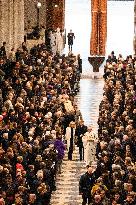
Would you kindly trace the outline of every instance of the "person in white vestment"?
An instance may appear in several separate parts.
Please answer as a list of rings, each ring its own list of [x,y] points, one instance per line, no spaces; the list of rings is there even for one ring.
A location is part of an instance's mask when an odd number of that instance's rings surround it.
[[[51,50],[54,56],[55,55],[56,55],[57,48],[56,45],[56,34],[55,33],[51,31],[50,34],[50,42]]]
[[[45,41],[45,29],[42,25],[42,27],[40,31],[40,38],[44,43]]]
[[[95,160],[96,144],[97,140],[96,136],[92,130],[92,127],[88,127],[88,131],[86,132],[82,138],[84,150],[84,160],[86,163],[87,166],[91,161]]]
[[[56,49],[59,54],[62,55],[63,49],[63,38],[60,31],[60,28],[57,28],[56,35]]]
[[[67,142],[68,157],[69,160],[72,160],[72,155],[74,150],[75,144],[75,134],[76,126],[75,122],[71,121],[69,125],[70,126],[66,128],[66,133],[65,138]]]

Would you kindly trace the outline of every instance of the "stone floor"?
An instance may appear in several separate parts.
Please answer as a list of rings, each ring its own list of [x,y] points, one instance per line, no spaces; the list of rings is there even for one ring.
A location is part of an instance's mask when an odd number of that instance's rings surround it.
[[[97,133],[97,123],[99,112],[99,105],[102,99],[103,93],[104,80],[102,78],[96,79],[86,78],[82,78],[80,81],[80,91],[76,97],[75,99],[76,99],[78,106],[82,114],[84,121],[87,126],[91,125],[92,126],[95,133]]]
[[[62,166],[62,172],[61,174],[57,176],[57,182],[56,180],[57,189],[52,195],[51,205],[80,205],[82,200],[81,201],[81,197],[79,194],[79,179],[82,174],[86,172],[86,166],[85,162],[83,162],[79,161],[79,156],[78,147],[76,147],[73,157],[73,161],[68,161],[67,158],[67,152],[65,153],[65,157]],[[84,78],[86,79],[81,79],[80,84],[80,91],[76,97],[75,99],[77,102],[78,106],[81,111],[86,125],[92,125],[95,132],[97,133],[97,122],[98,116],[99,104],[101,100],[103,91],[103,86],[104,82],[103,79],[88,79]]]
[[[57,183],[56,181],[57,190],[52,194],[51,205],[80,205],[82,200],[81,199],[81,195],[79,195],[79,179],[82,174],[85,173],[86,169],[85,163],[80,161],[79,162],[79,158],[78,147],[76,147],[73,155],[73,159],[72,161],[68,161],[67,158],[67,150],[66,152],[64,160],[62,166],[62,173],[57,176]]]
[[[90,0],[66,0],[66,4],[65,21],[66,32],[72,29],[76,37],[74,41],[73,52],[76,56],[80,52],[83,62],[83,70],[82,77],[80,83],[80,91],[75,99],[82,114],[85,124],[93,126],[95,134],[97,132],[97,123],[99,111],[99,105],[102,98],[103,88],[104,82],[102,78],[103,72],[103,65],[99,74],[93,73],[92,68],[87,60],[89,55],[90,45],[90,34],[91,28],[90,9]],[[133,53],[133,25],[134,7],[133,2],[116,2],[108,1],[108,18],[107,45],[106,49],[107,55],[113,50],[115,51],[117,55],[121,53],[124,55]],[[57,190],[52,194],[51,205],[81,205],[81,197],[82,196],[78,195],[79,191],[79,179],[82,174],[86,171],[85,163],[79,161],[78,147],[77,146],[74,152],[74,156],[73,161],[67,161],[67,151],[62,165],[62,173],[58,175],[56,180]],[[67,44],[64,52],[67,54],[68,50]]]

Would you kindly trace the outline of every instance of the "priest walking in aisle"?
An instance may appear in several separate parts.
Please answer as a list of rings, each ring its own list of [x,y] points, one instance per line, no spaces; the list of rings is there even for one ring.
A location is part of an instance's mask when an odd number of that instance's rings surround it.
[[[75,129],[76,127],[75,122],[71,121],[69,125],[70,126],[66,128],[66,139],[67,143],[68,155],[68,160],[72,160],[72,156],[75,145]]]
[[[95,160],[96,146],[97,140],[96,135],[93,131],[91,126],[89,126],[87,131],[84,135],[82,139],[83,140],[84,154],[84,159],[86,163],[86,165],[90,164],[90,162]]]

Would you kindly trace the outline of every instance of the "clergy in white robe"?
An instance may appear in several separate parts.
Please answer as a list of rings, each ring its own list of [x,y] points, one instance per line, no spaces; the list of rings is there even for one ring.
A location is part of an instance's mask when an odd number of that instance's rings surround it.
[[[86,163],[86,165],[89,165],[91,161],[95,160],[96,147],[96,143],[97,141],[96,136],[93,132],[91,127],[88,127],[88,130],[84,135],[82,139],[83,143],[84,151],[84,160]]]
[[[63,51],[63,46],[64,48],[63,43],[63,38],[60,31],[60,28],[57,28],[56,35],[56,49],[59,54],[62,55]]]
[[[55,33],[51,31],[50,34],[50,42],[51,50],[53,54],[53,56],[56,55],[57,48],[56,45],[56,34]]]

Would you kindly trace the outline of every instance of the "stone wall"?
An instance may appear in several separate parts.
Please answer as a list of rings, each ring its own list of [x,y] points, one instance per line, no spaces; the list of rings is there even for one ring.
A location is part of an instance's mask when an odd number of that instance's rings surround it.
[[[13,46],[15,49],[19,47],[24,40],[24,0],[0,0],[0,47],[4,41],[8,44],[6,46],[7,51],[10,51]]]
[[[37,8],[36,6],[38,1],[40,2],[42,6],[41,7],[39,11],[39,24],[45,27],[46,25],[46,0],[37,0],[39,1],[33,0],[24,0],[25,4],[25,20],[24,18],[25,26],[25,30],[28,31],[32,29],[33,26],[34,28],[37,24]]]
[[[51,29],[55,30],[59,27],[62,30],[64,30],[65,18],[65,0],[46,0],[46,3],[47,7],[46,12],[47,16],[46,17],[46,27],[47,29]]]

